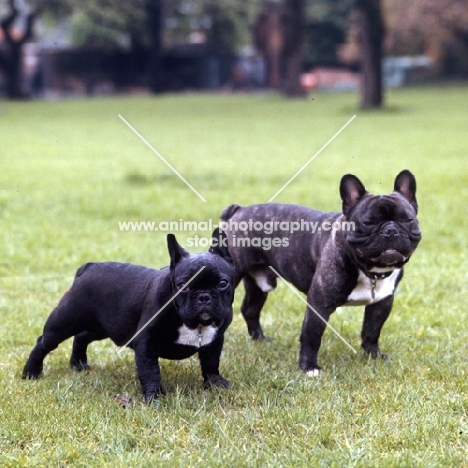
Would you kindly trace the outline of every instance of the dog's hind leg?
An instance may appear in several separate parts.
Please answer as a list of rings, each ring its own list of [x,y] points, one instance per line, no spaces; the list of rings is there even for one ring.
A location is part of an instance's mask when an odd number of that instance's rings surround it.
[[[22,374],[22,379],[37,379],[42,372],[43,366],[43,361],[46,355],[55,348],[48,350],[43,346],[43,337],[42,335],[37,338],[36,344],[29,356],[28,360],[23,369]],[[58,343],[57,344],[55,347],[57,347]]]
[[[107,336],[104,332],[100,333],[96,331],[87,330],[77,334],[74,338],[72,352],[70,360],[70,366],[74,369],[78,371],[89,370],[90,368],[87,361],[87,348],[89,344],[93,341],[100,340],[106,338]]]
[[[73,335],[69,335],[64,337],[62,333],[55,333],[49,330],[45,326],[43,335],[39,336],[35,346],[31,352],[22,372],[22,378],[27,379],[37,379],[42,372],[44,359],[50,352],[57,348],[60,343]]]
[[[43,330],[43,334],[38,338],[35,346],[31,352],[22,372],[22,377],[26,379],[37,379],[41,374],[45,357],[52,351],[57,348],[60,343],[69,338],[83,331],[83,328],[78,326],[78,315],[73,306],[67,299],[67,295],[65,295],[57,307],[52,312],[47,320]]]
[[[263,305],[264,305],[268,295],[267,291],[261,289],[258,284],[259,280],[259,276],[255,277],[251,275],[247,275],[243,279],[245,290],[245,295],[241,307],[241,311],[247,324],[248,332],[251,337],[256,340],[266,338],[263,332],[260,322],[260,315]]]

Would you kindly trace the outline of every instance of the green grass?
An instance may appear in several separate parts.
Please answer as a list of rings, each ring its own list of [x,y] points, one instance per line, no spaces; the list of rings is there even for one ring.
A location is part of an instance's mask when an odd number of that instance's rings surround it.
[[[467,87],[402,89],[387,94],[388,108],[381,112],[356,112],[357,95],[317,93],[306,101],[287,101],[277,96],[184,95],[55,102],[0,103],[0,236],[0,381],[0,466],[33,466],[166,467],[208,466],[421,467],[468,466],[468,327],[465,312],[468,295],[467,251],[468,213],[468,137]],[[91,260],[121,260],[161,267],[169,263],[164,232],[120,232],[117,221],[217,220],[220,211],[230,203],[250,204],[267,201],[355,112],[357,117],[276,199],[335,211],[340,209],[338,185],[343,173],[355,173],[373,193],[388,193],[399,170],[409,168],[417,177],[423,240],[408,267],[381,339],[381,348],[392,355],[391,361],[372,361],[362,354],[355,355],[329,330],[325,333],[320,354],[323,375],[313,380],[297,371],[298,339],[305,308],[283,284],[271,295],[263,313],[264,330],[273,340],[256,344],[249,339],[239,312],[242,290],[235,297],[235,320],[227,333],[220,371],[235,384],[230,390],[203,391],[196,358],[178,362],[162,361],[162,373],[168,395],[149,408],[141,397],[131,350],[116,354],[117,348],[108,340],[90,345],[91,373],[81,375],[67,368],[71,342],[65,342],[46,359],[44,377],[37,382],[21,381],[20,371],[49,313],[69,286],[77,266]],[[342,308],[331,317],[331,324],[357,349],[363,308]],[[208,200],[204,204],[117,118],[120,113]],[[134,406],[123,410],[111,397],[118,392],[133,398]],[[207,232],[176,232],[180,242]]]

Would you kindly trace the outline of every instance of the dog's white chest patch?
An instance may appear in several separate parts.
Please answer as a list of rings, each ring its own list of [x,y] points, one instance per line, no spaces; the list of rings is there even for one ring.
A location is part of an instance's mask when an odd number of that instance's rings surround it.
[[[372,280],[361,271],[359,271],[358,281],[356,286],[348,297],[347,300],[346,305],[369,305],[380,301],[386,297],[392,295],[395,289],[395,285],[401,269],[397,269],[392,272],[392,274],[385,278],[375,280],[374,287],[372,284]]]
[[[178,338],[175,343],[178,344],[196,347],[197,348],[208,345],[215,339],[218,329],[212,325],[205,326],[201,326],[195,329],[189,329],[186,325],[182,325],[178,330],[179,334]]]

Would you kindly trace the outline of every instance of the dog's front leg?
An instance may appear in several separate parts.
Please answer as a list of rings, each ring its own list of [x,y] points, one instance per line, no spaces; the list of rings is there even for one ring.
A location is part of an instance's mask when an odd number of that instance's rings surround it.
[[[201,348],[198,353],[200,362],[202,375],[204,380],[204,384],[205,388],[209,388],[213,386],[226,388],[230,386],[230,382],[222,377],[219,372],[219,368],[220,358],[223,346],[224,339],[223,335],[221,335],[208,345]]]
[[[139,337],[140,339],[134,344],[135,358],[138,376],[141,384],[142,392],[147,403],[149,403],[159,395],[165,395],[166,392],[161,382],[161,376],[158,358],[159,358],[157,350],[154,346],[151,345],[150,340],[146,337]]]
[[[322,368],[318,365],[317,358],[318,353],[321,343],[322,337],[330,316],[334,312],[335,308],[327,304],[325,298],[321,301],[321,297],[320,293],[315,293],[312,287],[307,296],[307,306],[300,339],[300,345],[299,368],[304,371],[310,376],[318,376]]]
[[[361,334],[362,342],[361,347],[373,358],[380,357],[384,359],[389,358],[379,350],[378,342],[382,328],[390,313],[393,305],[394,296],[391,295],[376,303],[365,307],[365,311],[363,325]]]

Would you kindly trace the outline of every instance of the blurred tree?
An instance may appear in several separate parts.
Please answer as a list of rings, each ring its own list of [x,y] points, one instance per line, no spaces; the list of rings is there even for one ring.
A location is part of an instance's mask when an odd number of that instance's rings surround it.
[[[0,20],[0,26],[4,41],[4,46],[0,51],[0,67],[4,72],[6,79],[6,89],[7,97],[11,99],[19,99],[25,97],[22,88],[22,48],[25,42],[31,39],[33,30],[34,21],[37,15],[37,11],[32,12],[26,11],[19,11],[14,0],[8,0],[8,11],[4,17]],[[18,21],[21,17],[24,21],[23,27],[18,27]]]
[[[284,44],[283,17],[283,11],[282,7],[279,3],[271,2],[267,2],[258,17],[254,27],[254,43],[257,49],[263,56],[266,62],[266,83],[269,88],[274,89],[278,89],[281,83],[282,77],[282,55]]]
[[[160,13],[162,0],[133,0],[129,2],[125,0],[82,0],[78,2],[71,0],[26,0],[20,1],[8,0],[9,8],[0,24],[4,38],[4,51],[0,52],[0,67],[4,72],[7,79],[7,95],[12,98],[21,96],[21,55],[23,43],[31,39],[34,22],[40,12],[42,21],[49,24],[65,17],[70,19],[72,40],[75,44],[96,46],[102,48],[123,48],[130,49],[134,47],[140,50],[142,45],[149,51],[148,64],[151,77],[149,82],[154,92],[160,91],[160,65],[162,18]],[[23,31],[18,35],[17,23],[23,18]]]
[[[251,44],[251,25],[261,5],[261,0],[225,0],[221,2],[217,0],[176,0],[166,3],[166,23],[165,38],[168,43],[173,44],[195,41],[205,42],[218,51],[239,51],[245,46]]]
[[[254,29],[254,41],[257,48],[265,57],[267,64],[267,82],[268,86],[275,89],[282,86],[287,97],[300,97],[307,94],[301,84],[300,79],[303,67],[306,23],[305,0],[283,0],[283,2],[268,1],[264,3],[263,9],[257,19]]]
[[[384,23],[381,10],[380,0],[355,0],[355,6],[357,13],[360,44],[361,66],[361,101],[360,105],[362,109],[375,108],[380,108],[383,104],[383,93],[381,64],[384,33]]]
[[[185,43],[198,41],[205,42],[218,51],[233,51],[248,43],[249,33],[249,18],[253,16],[258,0],[225,0],[221,3],[214,0],[131,0],[82,0],[78,2],[71,0],[40,0],[48,6],[58,3],[62,5],[62,15],[66,9],[71,21],[71,32],[72,42],[79,45],[91,45],[101,48],[129,50],[137,56],[146,51],[146,62],[149,75],[149,84],[152,92],[162,92],[162,57],[164,45],[170,46],[179,42]]]
[[[161,93],[163,90],[163,78],[162,55],[162,33],[163,27],[162,6],[160,0],[146,0],[145,8],[146,18],[146,25],[149,37],[149,51],[148,64],[150,80],[150,87],[153,93]]]
[[[162,8],[163,0],[134,0],[130,2],[126,0],[82,0],[78,2],[71,0],[41,0],[45,6],[50,18],[68,17],[70,21],[70,31],[71,41],[77,45],[112,50],[125,50],[136,56],[145,55],[146,66],[148,73],[150,89],[155,93],[162,92],[162,67],[161,63],[162,51],[162,29],[163,25]],[[57,4],[61,6],[60,12],[57,8]]]
[[[80,0],[22,0],[21,4],[28,2],[34,6],[34,11],[40,11],[44,20],[66,16],[70,19],[73,43],[149,52],[147,63],[151,73],[150,86],[157,93],[161,88],[161,58],[163,43],[174,44],[180,39],[184,42],[197,40],[208,43],[217,50],[238,50],[250,42],[250,28],[263,0],[153,0]],[[256,24],[256,43],[268,59],[273,46],[277,57],[284,63],[284,72],[280,73],[280,64],[275,66],[274,81],[277,87],[282,75],[285,92],[290,96],[303,94],[299,79],[304,61],[307,19],[311,11],[315,21],[328,8],[329,15],[328,24],[334,24],[332,45],[327,46],[329,54],[334,48],[333,42],[339,35],[339,31],[344,23],[345,13],[352,3],[359,12],[362,49],[362,68],[364,76],[362,107],[374,107],[382,104],[382,95],[380,83],[380,60],[383,32],[383,23],[379,0],[279,0],[269,0],[279,8],[280,14],[276,19],[276,27],[261,19]],[[15,0],[9,0],[8,4],[11,8],[4,18],[2,25],[9,53],[3,53],[0,57],[0,66],[5,70],[12,70],[15,54],[20,55],[20,49],[25,40],[30,37],[35,16],[28,13],[28,21],[22,37],[12,36],[10,28],[16,17]],[[315,32],[322,31],[321,39],[326,29],[315,28]],[[21,80],[15,78],[10,81],[18,84]],[[459,27],[458,35],[464,30]]]
[[[300,97],[306,95],[306,91],[302,86],[300,78],[302,73],[305,38],[306,15],[305,14],[305,0],[285,0],[284,7],[284,46],[283,51],[285,62],[285,94],[289,97]]]
[[[325,63],[336,64],[337,45],[344,41],[350,10],[354,0],[285,0],[270,0],[265,2],[254,28],[254,34],[255,44],[259,51],[265,56],[267,64],[267,82],[269,87],[276,88],[283,86],[286,94],[290,96],[301,96],[305,94],[300,82],[300,77],[304,68]]]
[[[430,56],[435,60],[440,72],[447,74],[468,75],[468,6],[466,1],[458,0],[387,0],[383,2],[388,25],[388,29],[385,48],[388,53],[394,55],[410,55],[425,54]]]
[[[346,33],[351,24],[350,15],[353,0],[315,0],[307,2],[307,12],[306,41],[304,60],[306,70],[318,65],[336,65],[338,61],[337,54],[337,48],[345,42]]]

